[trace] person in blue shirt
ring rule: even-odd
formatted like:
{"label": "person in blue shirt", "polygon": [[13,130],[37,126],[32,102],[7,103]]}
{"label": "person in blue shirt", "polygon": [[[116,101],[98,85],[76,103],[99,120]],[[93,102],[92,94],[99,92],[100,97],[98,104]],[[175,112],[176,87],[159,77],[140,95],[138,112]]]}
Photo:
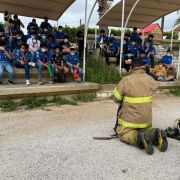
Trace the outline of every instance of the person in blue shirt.
{"label": "person in blue shirt", "polygon": [[3,80],[3,74],[4,70],[7,71],[8,75],[8,83],[12,85],[13,83],[14,85],[13,80],[13,72],[14,74],[12,66],[10,64],[10,60],[12,60],[12,56],[9,50],[9,49],[6,48],[6,42],[4,40],[0,39],[0,85],[2,84]]}
{"label": "person in blue shirt", "polygon": [[146,69],[146,72],[149,76],[150,74],[149,61],[149,59],[145,51],[141,51],[140,54],[139,59],[141,59],[143,63],[143,65],[144,65]]}
{"label": "person in blue shirt", "polygon": [[47,44],[48,50],[52,53],[50,54],[54,54],[55,50],[57,46],[57,43],[56,43],[53,35],[49,35],[47,40]]}
{"label": "person in blue shirt", "polygon": [[167,70],[167,74],[171,68],[174,72],[174,69],[172,65],[173,56],[172,55],[170,50],[167,50],[167,51],[166,55],[163,56],[161,60],[162,60],[163,64],[166,68]]}
{"label": "person in blue shirt", "polygon": [[58,31],[55,32],[54,36],[56,43],[60,46],[60,50],[62,50],[62,46],[64,42],[65,36],[65,32],[64,34],[63,28],[64,27],[60,26],[58,27]]}
{"label": "person in blue shirt", "polygon": [[135,27],[134,26],[133,31],[130,36],[130,42],[131,42],[135,41],[137,44],[141,46],[142,42],[142,40],[138,33],[137,32],[137,27]]}
{"label": "person in blue shirt", "polygon": [[47,36],[51,34],[52,32],[52,26],[48,23],[48,19],[46,16],[44,19],[44,22],[42,22],[39,28],[40,28],[40,32],[44,32],[43,31],[45,32]]}
{"label": "person in blue shirt", "polygon": [[108,38],[105,34],[105,30],[101,29],[103,30],[100,30],[100,33],[97,38],[97,46],[101,48],[102,50],[107,44]]}
{"label": "person in blue shirt", "polygon": [[29,48],[28,44],[22,44],[18,50],[17,48],[14,52],[13,50],[14,61],[15,60],[13,63],[14,66],[16,66],[16,68],[23,68],[25,69],[25,73],[26,85],[30,85],[30,80],[29,82],[30,76],[30,67],[29,63],[31,62],[31,53],[32,52],[28,51],[28,46]]}
{"label": "person in blue shirt", "polygon": [[48,50],[45,44],[43,43],[41,43],[40,48],[36,53],[35,64],[38,70],[38,84],[40,85],[44,84],[42,82],[42,72],[43,68],[46,69],[48,69],[48,71],[50,78],[49,83],[52,84],[54,83],[54,65],[52,63],[52,56],[50,52]]}
{"label": "person in blue shirt", "polygon": [[27,41],[25,37],[21,32],[22,31],[18,31],[16,34],[16,36],[14,42],[14,49],[20,49],[21,45],[26,43],[26,41]]}
{"label": "person in blue shirt", "polygon": [[154,55],[156,55],[156,51],[154,45],[154,40],[153,42],[154,35],[152,34],[151,33],[145,41],[146,42],[150,43],[149,44],[147,48],[148,48],[150,63],[151,61],[151,67],[154,68],[154,64],[155,66],[154,61]]}
{"label": "person in blue shirt", "polygon": [[40,39],[39,39],[41,43],[44,43],[46,47],[48,46],[48,42],[46,32],[41,32],[41,34]]}
{"label": "person in blue shirt", "polygon": [[[78,66],[80,66],[80,62],[78,53],[76,52],[76,48],[73,44],[70,48],[70,54],[69,52],[66,56],[66,59],[65,60],[69,70],[70,74],[73,75],[73,77],[77,82],[81,82],[82,72],[81,68]],[[74,73],[76,70],[77,72],[77,77],[74,78]]]}
{"label": "person in blue shirt", "polygon": [[134,56],[136,59],[139,55],[139,48],[137,43],[135,42],[137,41],[132,41],[131,43],[130,50],[131,52]]}
{"label": "person in blue shirt", "polygon": [[116,42],[116,38],[115,40],[114,35],[115,34],[111,33],[109,38],[108,39],[108,45],[106,53],[105,51],[106,59],[106,64],[109,65],[110,65],[109,58],[110,57],[116,57],[116,55],[118,51],[117,43]]}

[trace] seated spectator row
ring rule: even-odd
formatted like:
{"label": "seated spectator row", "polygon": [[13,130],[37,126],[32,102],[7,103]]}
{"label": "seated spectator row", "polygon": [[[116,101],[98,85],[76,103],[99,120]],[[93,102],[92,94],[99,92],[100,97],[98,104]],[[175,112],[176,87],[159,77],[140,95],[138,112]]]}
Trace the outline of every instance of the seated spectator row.
{"label": "seated spectator row", "polygon": [[[134,59],[137,58],[143,59],[142,60],[146,69],[146,73],[150,75],[151,75],[150,68],[151,64],[151,68],[155,68],[155,60],[156,50],[154,46],[154,40],[153,42],[154,37],[151,33],[145,40],[143,44],[142,37],[141,39],[142,34],[138,32],[136,26],[135,28],[134,26],[133,31],[130,35],[131,36],[125,35],[124,40],[122,45],[123,47],[122,62],[121,66],[125,68],[128,73],[131,69],[131,65]],[[97,44],[100,49],[100,53],[106,58],[106,64],[110,66],[109,57],[116,57],[117,59],[116,64],[118,67],[120,60],[120,52],[121,44],[116,42],[118,41],[115,38],[113,33],[110,34],[110,36],[105,35],[105,31],[101,30],[99,35],[97,38]],[[160,62],[165,68],[168,74],[170,72],[174,75],[175,70],[172,65],[172,61],[173,57],[170,51],[171,50],[168,50],[166,55],[163,56],[161,61]],[[161,78],[155,78],[158,80]]]}

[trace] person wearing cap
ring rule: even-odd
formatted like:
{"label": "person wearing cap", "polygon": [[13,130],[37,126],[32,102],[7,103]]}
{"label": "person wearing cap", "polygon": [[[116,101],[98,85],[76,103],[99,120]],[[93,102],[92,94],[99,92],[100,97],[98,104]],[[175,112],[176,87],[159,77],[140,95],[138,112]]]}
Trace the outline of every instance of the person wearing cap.
{"label": "person wearing cap", "polygon": [[31,53],[28,49],[28,44],[21,44],[20,48],[19,49],[15,49],[13,52],[14,62],[13,60],[13,65],[17,68],[24,68],[25,70],[25,80],[26,85],[30,85],[30,80],[29,82],[30,76],[30,67],[29,63],[31,62]]}
{"label": "person wearing cap", "polygon": [[33,62],[35,59],[35,55],[37,50],[39,50],[40,46],[40,41],[39,41],[35,32],[33,32],[32,31],[31,36],[27,41],[28,46],[29,44],[29,49],[32,55],[31,57]]}
{"label": "person wearing cap", "polygon": [[145,51],[142,50],[140,53],[139,58],[140,59],[142,60],[143,64],[144,65],[146,69],[146,72],[149,76],[150,74],[149,61],[149,59]]}
{"label": "person wearing cap", "polygon": [[13,58],[11,54],[9,49],[7,48],[6,47],[6,43],[5,41],[1,39],[0,42],[0,86],[3,82],[3,75],[4,69],[8,74],[8,82],[10,85],[14,84],[13,81],[13,76],[14,72],[12,67],[10,63],[10,62]]}
{"label": "person wearing cap", "polygon": [[145,73],[145,68],[142,60],[138,58],[132,61],[132,69],[131,73],[123,78],[115,88],[113,92],[113,98],[115,102],[119,104],[118,114],[117,117],[117,121],[114,129],[119,139],[123,142],[137,147],[140,149],[145,149],[146,153],[150,155],[154,154],[154,147],[153,145],[157,146],[159,151],[164,152],[168,149],[168,143],[165,131],[161,130],[158,128],[152,128],[152,108],[153,96],[158,87],[156,81],[150,76]]}
{"label": "person wearing cap", "polygon": [[69,70],[70,74],[73,75],[75,70],[76,72],[77,70],[78,76],[77,78],[73,78],[78,82],[81,82],[82,72],[81,68],[78,66],[80,66],[80,62],[78,53],[76,52],[76,48],[73,44],[70,48],[70,54],[69,52],[66,56],[66,59],[65,60]]}
{"label": "person wearing cap", "polygon": [[58,31],[55,32],[54,37],[57,44],[58,42],[58,46],[59,45],[61,50],[62,50],[62,46],[64,42],[65,36],[65,32],[64,34],[63,28],[64,27],[60,26],[58,27]]}
{"label": "person wearing cap", "polygon": [[56,45],[55,50],[55,51],[52,57],[53,63],[55,68],[54,72],[55,70],[55,75],[57,78],[58,82],[65,82],[65,73],[66,75],[69,71],[67,67],[66,68],[65,63],[63,59],[62,54],[58,45],[57,47]]}
{"label": "person wearing cap", "polygon": [[44,19],[44,22],[41,23],[40,28],[40,32],[44,31],[45,32],[47,36],[51,34],[52,32],[52,27],[48,21],[48,19],[46,16]]}
{"label": "person wearing cap", "polygon": [[38,70],[38,84],[41,85],[43,84],[42,79],[42,70],[44,69],[48,69],[49,76],[50,78],[49,83],[52,84],[54,83],[54,65],[52,63],[52,56],[50,52],[48,50],[45,44],[43,43],[41,43],[40,48],[36,53],[35,64],[36,62],[36,67]]}

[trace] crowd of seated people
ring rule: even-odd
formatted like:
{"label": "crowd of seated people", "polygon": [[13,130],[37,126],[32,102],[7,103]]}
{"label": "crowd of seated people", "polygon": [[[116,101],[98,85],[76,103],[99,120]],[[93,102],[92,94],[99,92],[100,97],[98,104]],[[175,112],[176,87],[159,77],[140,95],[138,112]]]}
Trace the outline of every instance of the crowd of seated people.
{"label": "crowd of seated people", "polygon": [[[141,37],[143,33],[138,33],[136,26],[135,28],[134,26],[133,31],[130,35],[131,36],[125,35],[123,43],[122,65],[126,70],[127,72],[131,71],[131,66],[133,59],[138,58],[142,59],[147,74],[151,75],[155,77],[154,71],[151,72],[150,68],[154,69],[155,68],[157,68],[157,66],[155,67],[155,60],[156,50],[154,44],[154,38],[153,34],[151,34],[146,38],[144,42],[143,42]],[[106,35],[104,30],[103,29],[99,31],[101,32],[97,38],[97,44],[100,49],[100,53],[104,56],[105,56],[107,66],[108,65],[110,65],[109,57],[116,57],[117,59],[116,63],[117,67],[119,65],[120,55],[120,43],[118,43],[113,33],[110,33],[110,37]],[[164,68],[165,67],[166,71],[168,75],[166,76],[169,77],[164,79],[166,80],[170,80],[174,79],[173,76],[169,76],[169,74],[173,74],[174,73],[174,69],[172,66],[172,56],[170,51],[168,51],[166,55],[162,57],[161,61]],[[156,77],[156,80],[160,80],[160,79]]]}
{"label": "crowd of seated people", "polygon": [[32,19],[32,22],[29,23],[27,27],[27,35],[24,35],[22,28],[24,28],[24,25],[18,17],[17,15],[14,15],[13,18],[8,20],[5,16],[5,26],[0,26],[0,84],[4,83],[3,82],[3,75],[4,69],[8,74],[8,84],[14,84],[14,77],[13,66],[17,68],[25,68],[25,81],[26,85],[30,85],[30,80],[31,68],[37,68],[37,75],[38,79],[37,81],[39,85],[43,85],[42,76],[42,71],[46,70],[49,76],[49,83],[60,82],[65,82],[68,73],[72,76],[75,81],[81,82],[82,75],[82,71],[80,67],[79,53],[78,53],[76,44],[73,44],[68,41],[68,38],[65,34],[62,26],[59,26],[56,32],[53,32],[53,28],[49,22],[47,16],[44,20],[39,27],[37,23],[36,24],[36,19]]}

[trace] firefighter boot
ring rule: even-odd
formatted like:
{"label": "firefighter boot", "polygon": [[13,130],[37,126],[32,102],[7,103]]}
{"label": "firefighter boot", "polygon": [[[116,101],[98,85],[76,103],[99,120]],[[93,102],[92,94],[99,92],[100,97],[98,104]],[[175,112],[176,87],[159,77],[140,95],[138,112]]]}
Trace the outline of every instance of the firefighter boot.
{"label": "firefighter boot", "polygon": [[161,130],[157,128],[154,130],[153,143],[153,144],[157,146],[159,150],[159,151],[164,152],[166,151],[168,147],[168,143],[167,138],[165,131]]}
{"label": "firefighter boot", "polygon": [[146,150],[147,154],[152,155],[154,153],[154,149],[150,139],[150,135],[148,131],[147,131],[143,133],[141,132],[139,132],[137,136],[137,142],[138,146],[140,149],[144,149],[145,147],[145,152]]}

